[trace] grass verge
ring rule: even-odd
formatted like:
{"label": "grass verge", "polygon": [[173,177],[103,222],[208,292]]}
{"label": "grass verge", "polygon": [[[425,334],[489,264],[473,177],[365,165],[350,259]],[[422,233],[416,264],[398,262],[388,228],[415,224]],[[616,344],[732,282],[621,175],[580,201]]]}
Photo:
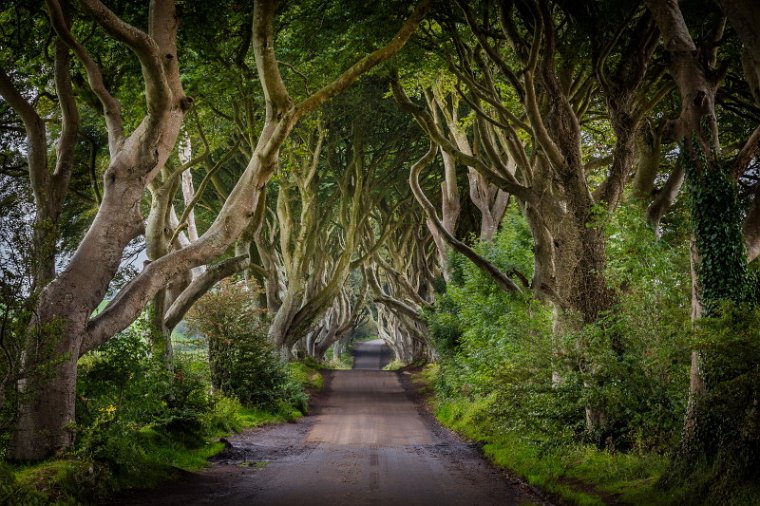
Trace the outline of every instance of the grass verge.
{"label": "grass verge", "polygon": [[396,371],[401,369],[405,367],[407,365],[397,360],[394,360],[389,363],[383,367],[383,370],[390,371]]}
{"label": "grass verge", "polygon": [[308,391],[320,391],[324,386],[324,380],[320,370],[325,367],[310,358],[301,361],[295,361],[288,364],[291,373],[298,382]]}
{"label": "grass verge", "polygon": [[[148,488],[174,477],[181,471],[197,471],[207,466],[209,459],[224,449],[224,445],[219,439],[241,430],[272,424],[291,422],[303,416],[300,411],[284,402],[272,409],[243,406],[236,400],[224,397],[217,401],[214,411],[202,422],[208,429],[208,435],[200,445],[192,446],[148,428],[140,428],[130,440],[130,448],[116,448],[129,457],[115,459],[118,465],[102,463],[76,453],[30,465],[11,465],[0,462],[0,506],[12,505],[35,506],[49,505],[66,506],[102,502],[116,492],[133,487]],[[308,363],[294,362],[289,365],[290,373],[308,391],[314,392],[323,389],[323,378],[318,368]]]}
{"label": "grass verge", "polygon": [[287,406],[281,406],[274,410],[267,410],[242,406],[234,400],[231,407],[226,401],[219,414],[224,416],[224,424],[217,422],[216,428],[200,447],[193,448],[149,429],[140,429],[135,448],[123,449],[131,454],[127,465],[122,461],[118,466],[110,466],[75,454],[34,464],[19,466],[4,465],[0,470],[0,505],[22,505],[26,506],[49,505],[63,506],[92,503],[104,500],[115,492],[133,487],[146,488],[151,487],[176,476],[179,471],[197,471],[207,466],[208,459],[224,449],[224,445],[218,439],[236,431],[277,423],[291,422],[295,419],[297,410]]}
{"label": "grass verge", "polygon": [[428,399],[428,403],[439,422],[468,439],[482,444],[483,453],[495,464],[520,477],[549,496],[569,504],[588,506],[627,504],[668,505],[681,503],[684,497],[679,490],[663,491],[654,486],[668,465],[666,456],[651,454],[611,453],[592,446],[580,445],[554,446],[538,443],[527,435],[515,433],[504,433],[496,427],[489,412],[490,399],[485,398],[474,401],[465,399],[447,400],[434,399],[432,386],[437,372],[437,366],[430,365],[412,373],[412,382]]}
{"label": "grass verge", "polygon": [[[354,358],[350,351],[346,351],[337,358],[333,358],[322,363],[322,368],[332,370],[349,370],[353,368]],[[327,353],[330,355],[332,353]]]}

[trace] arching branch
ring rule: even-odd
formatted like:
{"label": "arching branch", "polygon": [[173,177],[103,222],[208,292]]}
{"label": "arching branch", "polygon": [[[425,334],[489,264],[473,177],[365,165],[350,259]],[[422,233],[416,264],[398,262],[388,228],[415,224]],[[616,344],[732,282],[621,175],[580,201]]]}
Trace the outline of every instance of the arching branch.
{"label": "arching branch", "polygon": [[57,34],[74,52],[84,67],[90,88],[102,105],[109,143],[109,149],[111,156],[115,155],[123,140],[123,129],[120,104],[110,93],[104,83],[101,69],[85,48],[72,35],[70,31],[60,4],[57,0],[47,0],[47,5],[53,27]]}
{"label": "arching branch", "polygon": [[489,275],[499,287],[508,292],[520,292],[519,287],[507,276],[491,263],[468,246],[454,237],[443,225],[437,216],[434,207],[425,195],[419,183],[419,175],[424,168],[432,162],[438,150],[437,146],[431,141],[429,151],[410,169],[409,184],[418,202],[423,208],[427,216],[439,231],[439,232],[454,249],[468,258],[479,268]]}
{"label": "arching branch", "polygon": [[209,268],[201,275],[192,281],[188,287],[177,297],[169,308],[164,316],[164,324],[168,329],[172,329],[177,325],[194,303],[218,282],[225,278],[247,269],[255,271],[260,274],[263,274],[263,267],[250,263],[248,255],[241,255],[227,260]]}

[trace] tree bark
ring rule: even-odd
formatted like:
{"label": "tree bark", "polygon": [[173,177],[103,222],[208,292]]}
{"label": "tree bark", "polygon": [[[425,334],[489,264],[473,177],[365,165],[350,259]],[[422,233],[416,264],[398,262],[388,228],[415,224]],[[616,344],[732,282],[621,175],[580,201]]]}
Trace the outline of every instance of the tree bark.
{"label": "tree bark", "polygon": [[[71,443],[67,428],[73,421],[74,394],[72,382],[76,375],[76,360],[81,354],[94,348],[130,324],[150,300],[179,275],[222,255],[246,227],[253,216],[264,187],[276,168],[280,147],[298,120],[353,83],[360,75],[398,52],[412,35],[430,5],[428,0],[420,4],[391,41],[353,65],[335,80],[299,104],[293,103],[282,81],[274,52],[272,21],[275,13],[275,2],[264,0],[255,3],[253,29],[255,54],[259,78],[266,101],[266,118],[255,152],[215,221],[196,242],[153,261],[112,300],[107,308],[91,319],[119,265],[125,246],[145,229],[139,207],[145,186],[153,180],[173,149],[185,114],[191,102],[184,94],[180,84],[176,46],[177,19],[172,1],[151,3],[148,34],[127,24],[97,0],[82,0],[82,6],[110,36],[128,46],[140,61],[144,75],[147,115],[131,135],[124,136],[118,103],[105,88],[99,67],[84,47],[75,40],[61,20],[64,14],[56,0],[47,0],[56,32],[77,55],[86,70],[91,87],[101,101],[109,134],[110,164],[105,174],[103,200],[95,219],[68,265],[45,289],[40,297],[37,314],[42,329],[57,324],[56,332],[49,331],[46,340],[48,352],[26,357],[39,363],[67,357],[50,377],[41,378],[27,390],[31,397],[22,410],[8,455],[16,460],[33,460],[46,457]],[[49,438],[33,437],[43,433],[50,434]]]}
{"label": "tree bark", "polygon": [[[738,206],[736,182],[721,159],[715,103],[716,92],[723,75],[717,67],[717,48],[710,49],[707,58],[701,58],[676,0],[661,1],[647,0],[647,6],[660,29],[664,45],[670,56],[669,70],[679,90],[681,98],[681,114],[674,127],[682,141],[682,157],[686,170],[686,183],[696,202],[692,206],[694,233],[691,252],[692,292],[692,317],[717,316],[720,311],[720,305],[727,300],[736,303],[747,302],[745,293],[751,281],[747,268],[747,256],[744,247],[747,236],[742,234],[740,210]],[[702,358],[696,350],[691,357],[691,366],[689,400],[683,443],[686,449],[699,437],[699,415],[694,408],[710,385],[705,383],[701,366]],[[735,16],[744,2],[722,1],[723,6]],[[724,25],[721,21],[713,32],[713,41],[716,45],[722,37]],[[715,223],[715,216],[709,216],[718,208],[723,214],[719,223]],[[709,248],[716,244],[724,245],[726,249]]]}
{"label": "tree bark", "polygon": [[718,0],[718,3],[742,42],[743,48],[742,60],[745,78],[750,87],[751,92],[757,104],[760,104],[760,34],[757,29],[760,24],[760,13],[754,0]]}

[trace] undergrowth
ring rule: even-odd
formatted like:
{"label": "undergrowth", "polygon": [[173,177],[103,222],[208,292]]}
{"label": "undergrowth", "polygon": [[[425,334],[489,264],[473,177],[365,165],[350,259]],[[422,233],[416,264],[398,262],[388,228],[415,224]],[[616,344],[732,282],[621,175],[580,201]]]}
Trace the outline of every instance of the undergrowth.
{"label": "undergrowth", "polygon": [[220,438],[247,428],[294,421],[306,413],[307,392],[322,389],[322,376],[314,364],[300,363],[283,364],[277,378],[290,384],[286,387],[266,385],[269,390],[281,392],[280,397],[268,397],[267,402],[243,405],[237,398],[212,389],[207,356],[197,351],[176,353],[171,369],[151,357],[146,337],[147,328],[142,320],[94,352],[81,358],[77,397],[76,445],[73,449],[50,460],[28,465],[12,465],[0,462],[0,505],[70,505],[102,502],[119,490],[136,487],[150,487],[175,476],[179,470],[196,471],[207,465],[207,460],[225,447]]}
{"label": "undergrowth", "polygon": [[[554,497],[572,504],[674,504],[686,497],[680,488],[661,489],[658,481],[667,468],[680,435],[686,408],[691,341],[688,299],[688,254],[683,238],[675,234],[655,243],[634,206],[616,213],[617,224],[610,229],[606,278],[619,295],[619,303],[591,324],[561,334],[554,331],[552,307],[531,297],[505,293],[480,271],[456,255],[451,258],[452,280],[426,317],[439,355],[437,370],[426,369],[428,388],[434,390],[434,412],[444,425],[481,444],[487,457]],[[530,278],[533,267],[531,235],[521,216],[508,214],[494,243],[477,247],[504,271],[516,269]],[[591,428],[586,422],[587,409],[605,415]]]}
{"label": "undergrowth", "polygon": [[393,360],[383,367],[383,370],[390,371],[396,371],[402,369],[405,365],[407,365],[402,362],[397,360]]}

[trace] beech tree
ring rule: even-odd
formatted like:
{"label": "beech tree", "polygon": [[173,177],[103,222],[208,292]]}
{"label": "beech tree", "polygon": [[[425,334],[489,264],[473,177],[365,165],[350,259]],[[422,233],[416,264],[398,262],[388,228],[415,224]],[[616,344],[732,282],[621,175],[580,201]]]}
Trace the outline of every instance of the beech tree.
{"label": "beech tree", "polygon": [[[409,99],[399,84],[393,90],[402,108],[412,114],[432,143],[430,155],[439,147],[462,164],[473,168],[487,181],[517,200],[533,232],[535,267],[529,290],[555,306],[555,331],[560,335],[580,329],[583,325],[595,322],[600,314],[613,306],[617,297],[606,284],[604,216],[617,208],[628,180],[635,170],[637,133],[645,117],[670,88],[667,84],[658,85],[659,74],[648,71],[656,44],[655,29],[651,19],[640,9],[618,26],[609,38],[594,42],[582,29],[574,32],[559,28],[576,16],[572,8],[547,2],[507,5],[480,12],[463,0],[452,10],[462,17],[443,12],[440,29],[427,32],[436,44],[447,44],[441,56],[456,79],[459,98],[475,115],[473,138],[478,150],[475,156],[449,140],[428,110]],[[602,106],[606,120],[615,133],[615,143],[609,151],[599,153],[582,140],[591,121],[591,110]],[[521,291],[519,274],[511,273],[515,280],[472,255],[467,254],[508,291]],[[604,425],[603,412],[590,408],[586,416],[591,431]],[[580,57],[578,40],[589,40],[582,46],[589,58]],[[616,63],[609,63],[612,52],[620,56]],[[600,91],[606,101],[594,97]]]}
{"label": "beech tree", "polygon": [[[312,327],[296,346],[302,347],[305,353],[319,361],[323,360],[328,349],[345,339],[353,329],[357,327],[365,317],[365,306],[368,286],[366,280],[362,279],[359,287],[353,287],[349,280],[340,290],[339,294],[335,297],[332,305],[325,311],[324,315],[317,324]],[[341,352],[338,344],[335,357],[339,357]]]}
{"label": "beech tree", "polygon": [[[115,0],[46,0],[43,7],[18,0],[0,12],[0,109],[0,209],[12,209],[0,222],[0,405],[16,410],[7,457],[19,461],[44,459],[72,446],[78,360],[145,315],[150,322],[151,357],[172,368],[171,334],[197,300],[227,277],[241,278],[262,290],[238,290],[235,299],[251,312],[260,340],[269,339],[285,360],[341,354],[361,323],[370,322],[400,363],[440,360],[452,394],[482,409],[478,395],[488,396],[489,413],[512,430],[535,425],[536,439],[561,436],[618,450],[637,447],[639,434],[662,422],[653,447],[666,451],[686,414],[683,436],[670,472],[701,474],[703,465],[723,476],[754,477],[758,448],[757,332],[747,328],[758,313],[758,279],[752,262],[760,253],[760,15],[751,0],[680,2],[676,0],[556,0],[388,2],[377,6],[322,0],[202,3],[155,0],[141,5]],[[654,302],[660,328],[634,329]],[[148,260],[128,276],[121,275],[140,246]],[[620,260],[631,251],[663,255],[655,262]],[[389,69],[379,66],[407,48]],[[691,370],[688,410],[686,400],[689,359]],[[354,18],[352,27],[331,22]]]}
{"label": "beech tree", "polygon": [[[77,358],[130,324],[157,293],[194,267],[201,266],[224,254],[250,223],[265,185],[277,168],[280,147],[299,120],[353,83],[360,75],[399,51],[411,36],[428,8],[427,1],[417,6],[392,40],[355,63],[331,82],[296,104],[291,98],[280,73],[274,50],[273,20],[277,11],[275,2],[262,1],[255,4],[252,22],[252,45],[259,79],[266,105],[266,115],[248,165],[229,194],[219,214],[197,241],[150,262],[96,317],[90,317],[100,303],[121,262],[124,249],[131,240],[144,232],[144,222],[139,205],[147,185],[162,171],[177,142],[185,116],[193,104],[182,88],[177,47],[178,16],[172,0],[151,2],[146,32],[132,25],[97,0],[83,0],[79,5],[111,39],[130,48],[140,63],[144,83],[145,116],[131,132],[125,128],[119,101],[109,92],[98,60],[73,33],[69,20],[75,18],[71,6],[52,0],[47,2],[51,22],[62,52],[72,52],[85,70],[90,88],[101,103],[108,139],[110,161],[104,177],[102,201],[93,222],[67,266],[42,289],[37,306],[37,324],[49,330],[29,344],[25,358],[28,363],[54,362],[50,376],[26,378],[22,387],[31,397],[22,407],[8,455],[17,460],[39,459],[71,445]],[[19,101],[19,108],[34,128],[34,119]],[[47,151],[35,150],[35,157],[47,160]],[[29,135],[42,135],[32,127]],[[38,203],[48,206],[47,196]]]}
{"label": "beech tree", "polygon": [[383,250],[374,256],[364,269],[364,275],[370,287],[375,308],[373,320],[378,330],[379,337],[385,341],[393,352],[396,360],[404,364],[409,364],[419,360],[430,360],[434,352],[431,344],[423,311],[431,307],[435,295],[434,284],[437,277],[443,274],[435,261],[436,250],[426,225],[424,216],[414,212],[407,212],[405,218],[408,227],[394,229],[393,234],[385,244]]}
{"label": "beech tree", "polygon": [[[753,161],[757,156],[759,127],[725,151],[720,140],[726,138],[721,131],[718,112],[719,91],[732,67],[736,67],[736,57],[721,51],[729,22],[743,43],[742,65],[746,82],[752,95],[757,100],[756,37],[747,30],[748,24],[757,19],[747,2],[720,2],[721,12],[713,12],[704,22],[709,23],[708,36],[702,40],[695,39],[677,2],[647,2],[647,6],[659,29],[663,45],[669,57],[668,70],[680,94],[680,112],[667,123],[668,140],[678,143],[693,224],[692,259],[692,315],[693,319],[724,316],[725,303],[733,304],[732,310],[745,310],[757,303],[757,279],[747,265],[757,255],[758,203],[756,197],[745,212],[739,197],[738,179],[753,172]],[[721,343],[717,343],[719,351],[692,352],[689,405],[680,455],[675,467],[684,474],[689,474],[694,463],[705,458],[719,466],[721,473],[743,473],[754,459],[737,454],[736,448],[753,447],[754,443],[747,440],[743,427],[756,423],[756,412],[745,410],[747,398],[757,396],[754,388],[737,388],[730,397],[712,392],[727,381],[736,383],[752,369],[731,352],[720,351]],[[717,412],[732,413],[718,428],[713,425]],[[757,190],[757,182],[750,185],[753,195]],[[734,127],[732,137],[738,133]]]}

